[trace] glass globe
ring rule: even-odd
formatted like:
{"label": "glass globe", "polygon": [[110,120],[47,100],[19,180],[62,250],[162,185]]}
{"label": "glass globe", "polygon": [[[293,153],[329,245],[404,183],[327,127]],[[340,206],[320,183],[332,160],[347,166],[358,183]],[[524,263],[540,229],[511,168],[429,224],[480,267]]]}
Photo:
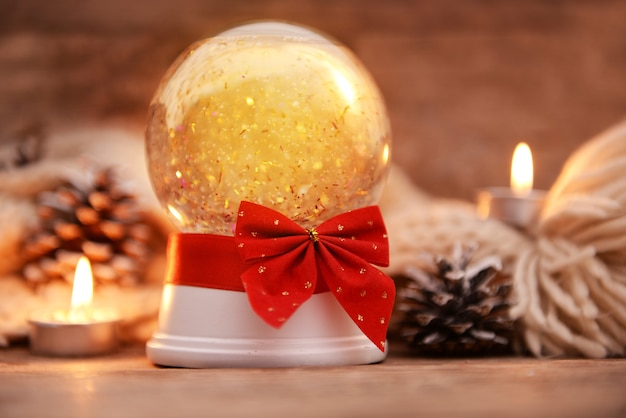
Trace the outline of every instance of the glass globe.
{"label": "glass globe", "polygon": [[151,104],[146,135],[148,168],[154,189],[159,200],[182,231],[232,235],[239,202],[245,200],[267,206],[282,213],[307,229],[339,213],[376,203],[381,193],[388,170],[391,138],[387,112],[380,92],[366,69],[348,49],[324,36],[299,26],[276,22],[258,22],[237,27],[191,45],[173,64],[163,78]]}

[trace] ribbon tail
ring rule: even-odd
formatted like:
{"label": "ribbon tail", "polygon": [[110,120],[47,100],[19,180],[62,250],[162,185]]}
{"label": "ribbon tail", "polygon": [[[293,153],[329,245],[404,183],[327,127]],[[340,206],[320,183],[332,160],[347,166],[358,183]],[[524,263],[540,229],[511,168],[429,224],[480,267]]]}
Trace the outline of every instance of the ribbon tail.
{"label": "ribbon tail", "polygon": [[303,243],[295,250],[276,257],[263,258],[250,264],[249,268],[241,274],[241,278],[251,307],[256,314],[268,324],[275,328],[280,328],[295,312],[300,306],[310,298],[316,288],[317,272],[313,244]]}
{"label": "ribbon tail", "polygon": [[361,258],[339,247],[332,245],[319,245],[318,251],[319,259],[317,264],[320,275],[325,280],[334,296],[357,326],[381,351],[385,350],[387,331],[395,299],[395,285],[393,280]]}

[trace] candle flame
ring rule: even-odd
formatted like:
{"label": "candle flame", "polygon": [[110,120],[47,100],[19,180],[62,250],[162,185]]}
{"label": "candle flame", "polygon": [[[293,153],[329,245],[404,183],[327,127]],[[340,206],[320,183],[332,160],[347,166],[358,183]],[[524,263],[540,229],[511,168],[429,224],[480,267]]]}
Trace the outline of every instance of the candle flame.
{"label": "candle flame", "polygon": [[532,153],[527,143],[521,142],[516,147],[513,155],[511,169],[511,188],[516,195],[524,195],[529,193],[533,187],[533,168]]}
{"label": "candle flame", "polygon": [[93,277],[90,263],[87,257],[81,256],[76,266],[71,301],[71,308],[70,312],[83,312],[91,307],[93,296]]}

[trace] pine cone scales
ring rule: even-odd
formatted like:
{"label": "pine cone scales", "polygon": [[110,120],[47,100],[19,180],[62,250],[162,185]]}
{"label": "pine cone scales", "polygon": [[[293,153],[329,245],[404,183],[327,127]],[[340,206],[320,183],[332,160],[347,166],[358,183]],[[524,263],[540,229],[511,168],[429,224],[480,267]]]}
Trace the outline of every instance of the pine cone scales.
{"label": "pine cone scales", "polygon": [[25,265],[23,273],[27,280],[33,283],[44,283],[51,280],[62,279],[71,282],[76,263],[79,257],[84,254],[91,260],[94,277],[97,282],[116,282],[127,285],[137,283],[148,256],[151,231],[149,226],[141,222],[142,217],[134,196],[125,192],[115,183],[112,170],[105,169],[94,173],[81,181],[69,180],[55,190],[41,193],[38,197],[38,213],[41,229],[25,240],[24,251],[29,262]]}
{"label": "pine cone scales", "polygon": [[489,257],[480,261],[473,266],[469,266],[472,250],[462,253],[458,250],[451,261],[440,258],[421,269],[417,268],[410,269],[401,279],[405,284],[399,289],[396,310],[399,316],[398,332],[410,347],[423,354],[438,355],[471,355],[504,353],[511,350],[514,322],[508,317],[509,306],[508,298],[512,287],[510,279],[500,274],[499,260]]}

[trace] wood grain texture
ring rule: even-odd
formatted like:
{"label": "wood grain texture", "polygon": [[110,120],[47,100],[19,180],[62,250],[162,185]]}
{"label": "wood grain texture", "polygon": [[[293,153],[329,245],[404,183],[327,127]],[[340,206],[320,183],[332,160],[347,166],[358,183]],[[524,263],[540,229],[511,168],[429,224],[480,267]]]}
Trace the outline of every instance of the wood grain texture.
{"label": "wood grain texture", "polygon": [[469,0],[465,1],[392,0],[383,2],[372,0],[258,0],[180,0],[93,1],[75,0],[5,0],[0,3],[0,139],[10,135],[18,127],[33,120],[43,120],[51,126],[87,120],[144,122],[148,103],[166,67],[189,43],[249,19],[273,18],[294,21],[323,30],[352,48],[369,68],[386,96],[394,132],[394,161],[407,170],[418,185],[438,195],[471,199],[476,187],[507,184],[511,152],[518,141],[526,140],[535,151],[537,187],[549,188],[567,157],[577,146],[626,115],[626,2],[618,0],[582,1]]}
{"label": "wood grain texture", "polygon": [[197,370],[154,367],[143,354],[143,347],[131,347],[111,356],[88,359],[52,359],[32,356],[23,348],[0,350],[0,414],[3,418],[22,417],[191,417],[195,416],[244,417],[416,417],[568,417],[622,417],[626,415],[626,360],[540,360],[527,358],[431,359],[409,357],[395,350],[384,363],[372,365],[324,368],[251,369],[211,369]]}

